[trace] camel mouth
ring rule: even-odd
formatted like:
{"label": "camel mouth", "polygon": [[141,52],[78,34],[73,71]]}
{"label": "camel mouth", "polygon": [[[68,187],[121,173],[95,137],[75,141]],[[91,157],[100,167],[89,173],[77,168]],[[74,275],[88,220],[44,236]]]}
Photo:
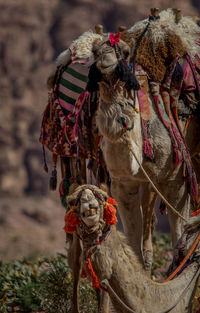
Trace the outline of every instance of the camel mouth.
{"label": "camel mouth", "polygon": [[83,215],[82,213],[83,217],[88,218],[92,217],[93,219],[93,217],[98,215],[97,212],[97,208],[90,208],[88,211],[87,209],[84,213],[83,211]]}
{"label": "camel mouth", "polygon": [[89,227],[93,227],[99,223],[100,215],[99,216],[99,211],[97,207],[92,207],[88,209],[81,213],[81,218],[84,223]]}

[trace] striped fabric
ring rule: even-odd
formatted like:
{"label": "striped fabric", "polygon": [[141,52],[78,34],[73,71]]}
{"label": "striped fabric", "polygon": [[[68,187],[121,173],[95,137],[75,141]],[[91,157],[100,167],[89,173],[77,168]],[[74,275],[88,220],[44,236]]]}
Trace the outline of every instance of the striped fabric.
{"label": "striped fabric", "polygon": [[83,92],[86,86],[88,79],[88,73],[89,71],[87,67],[81,64],[74,64],[72,63],[66,68],[61,77],[59,82],[58,89],[58,96],[59,102],[65,114],[67,115],[73,111],[75,103],[80,94]]}

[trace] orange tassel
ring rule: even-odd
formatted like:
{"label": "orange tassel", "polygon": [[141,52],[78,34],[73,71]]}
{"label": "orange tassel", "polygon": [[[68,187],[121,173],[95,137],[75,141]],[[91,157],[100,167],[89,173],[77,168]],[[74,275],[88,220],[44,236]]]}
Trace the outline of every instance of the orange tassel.
{"label": "orange tassel", "polygon": [[85,279],[83,278],[87,278],[87,275],[84,269],[85,268],[82,268],[81,277],[81,278]]}
{"label": "orange tassel", "polygon": [[92,279],[92,280],[93,289],[97,289],[101,286],[99,286],[99,282],[98,278],[93,269],[90,258],[88,257],[87,256],[87,261],[85,263],[86,269],[88,273]]}
{"label": "orange tassel", "polygon": [[77,215],[74,211],[74,208],[73,208],[67,212],[65,216],[65,225],[64,230],[69,233],[73,233],[75,231],[76,227],[76,226],[80,225],[80,223],[79,219]]}
{"label": "orange tassel", "polygon": [[113,205],[106,202],[105,201],[104,215],[104,219],[106,223],[106,224],[110,225],[114,225],[117,224],[117,220],[118,222],[116,215],[116,210],[114,206]]}
{"label": "orange tassel", "polygon": [[66,224],[64,227],[65,232],[72,234],[76,229],[76,227],[72,227]]}
{"label": "orange tassel", "polygon": [[107,201],[108,203],[113,205],[117,206],[117,202],[114,200],[116,199],[114,199],[110,197],[109,197]]}
{"label": "orange tassel", "polygon": [[195,212],[191,213],[191,216],[196,216],[200,213],[200,209],[196,210]]}

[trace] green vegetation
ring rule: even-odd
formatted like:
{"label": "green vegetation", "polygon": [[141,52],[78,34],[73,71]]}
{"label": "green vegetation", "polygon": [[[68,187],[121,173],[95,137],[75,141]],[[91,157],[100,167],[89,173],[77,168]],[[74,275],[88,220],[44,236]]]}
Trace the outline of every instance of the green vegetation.
{"label": "green vegetation", "polygon": [[[49,258],[38,258],[35,260],[30,260],[14,261],[8,264],[2,264],[0,261],[0,313],[7,313],[11,312],[16,313],[40,312],[51,313],[65,313],[70,312],[72,289],[72,274],[68,264],[66,255],[60,254],[55,257]],[[172,257],[171,248],[171,241],[169,235],[156,233],[153,239],[154,252],[153,279],[161,281],[165,278],[165,273],[170,263]],[[79,294],[79,301],[81,313],[97,313],[97,302],[95,293],[87,279],[81,279]],[[193,313],[200,313],[199,308],[199,297],[196,292],[193,303]],[[200,288],[198,293],[200,293]]]}
{"label": "green vegetation", "polygon": [[[0,313],[17,312],[23,313],[43,311],[49,313],[53,313],[57,312],[62,313],[66,313],[70,310],[72,290],[72,275],[68,265],[66,256],[58,253],[57,257],[48,259],[46,258],[39,258],[33,261],[24,260],[20,261],[14,261],[8,264],[0,264]],[[97,311],[97,303],[95,293],[91,286],[87,280],[81,280],[80,289],[80,308],[82,312],[86,312],[93,313]]]}

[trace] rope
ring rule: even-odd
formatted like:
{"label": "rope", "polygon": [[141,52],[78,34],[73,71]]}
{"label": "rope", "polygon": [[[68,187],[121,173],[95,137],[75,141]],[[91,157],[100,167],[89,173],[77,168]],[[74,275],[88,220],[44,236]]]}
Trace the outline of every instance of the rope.
{"label": "rope", "polygon": [[169,208],[171,209],[173,213],[179,217],[185,222],[187,222],[187,220],[171,205],[161,193],[155,185],[146,171],[138,159],[132,148],[132,146],[130,140],[125,140],[124,138],[124,140],[127,144],[130,151],[133,155],[141,169],[143,173],[151,184],[153,188],[160,197],[165,203],[168,207]]}
{"label": "rope", "polygon": [[186,256],[182,261],[180,264],[170,276],[161,283],[164,283],[170,280],[180,271],[191,255],[196,247],[200,239],[200,234],[199,234],[196,239],[191,248]]}

